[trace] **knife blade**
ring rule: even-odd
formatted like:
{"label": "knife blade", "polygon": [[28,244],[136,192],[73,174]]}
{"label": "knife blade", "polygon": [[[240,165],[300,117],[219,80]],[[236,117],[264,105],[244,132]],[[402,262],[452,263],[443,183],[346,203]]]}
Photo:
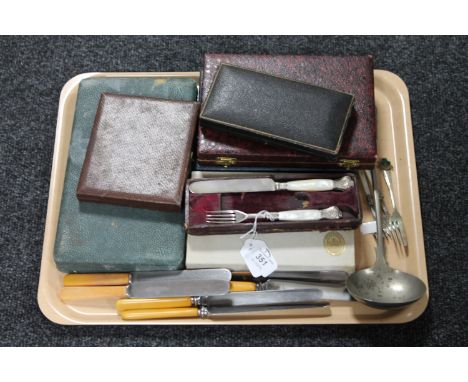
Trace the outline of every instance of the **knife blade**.
{"label": "knife blade", "polygon": [[328,306],[328,302],[322,300],[322,292],[317,289],[304,289],[300,290],[267,291],[230,293],[222,296],[214,296],[200,297],[196,307],[177,308],[169,309],[139,309],[118,311],[124,320],[133,320],[167,318],[198,317],[204,318],[213,315],[227,315],[244,312],[293,309],[301,309],[313,307],[323,307]]}
{"label": "knife blade", "polygon": [[[172,297],[198,295],[216,295],[225,294],[229,291],[231,272],[226,269],[199,269],[194,270],[147,272],[136,272],[127,274],[127,278],[117,278],[118,285],[109,285],[103,284],[109,279],[115,278],[115,274],[110,276],[105,274],[86,275],[81,278],[76,275],[67,275],[64,279],[64,287],[59,294],[62,301],[67,302],[109,297],[128,298],[143,298]],[[127,279],[127,284],[121,284]]]}
{"label": "knife blade", "polygon": [[208,296],[201,296],[199,305],[210,307],[217,306],[246,306],[269,305],[289,305],[315,303],[321,300],[323,295],[322,291],[317,288],[308,288],[304,289],[274,291],[266,290],[268,291],[247,292],[229,293],[224,295]]}
{"label": "knife blade", "polygon": [[283,182],[285,183],[277,182],[270,178],[240,179],[217,179],[203,180],[191,183],[189,187],[190,192],[195,193],[221,193],[277,191],[281,190],[296,191],[320,191],[343,190],[350,188],[354,185],[353,181],[348,175],[336,180],[328,179],[313,179]]}
{"label": "knife blade", "polygon": [[322,299],[326,300],[343,301],[348,301],[352,298],[347,291],[345,285],[319,285],[309,282],[278,279],[270,279],[261,285],[262,289],[258,290],[285,290],[311,288],[315,288],[319,289],[322,293]]}
{"label": "knife blade", "polygon": [[344,285],[348,277],[348,273],[344,271],[326,270],[322,270],[320,271],[275,271],[266,278],[253,278],[250,272],[232,272],[232,280],[245,281],[252,281],[263,282],[269,279],[277,279],[295,281],[299,281],[319,283],[332,284]]}

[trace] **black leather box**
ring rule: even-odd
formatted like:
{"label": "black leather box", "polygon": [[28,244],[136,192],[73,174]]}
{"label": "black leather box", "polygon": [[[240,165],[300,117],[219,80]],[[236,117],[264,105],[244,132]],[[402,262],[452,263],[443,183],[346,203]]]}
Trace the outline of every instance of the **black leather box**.
{"label": "black leather box", "polygon": [[320,155],[334,156],[338,154],[354,101],[353,95],[274,76],[230,65],[222,64],[219,68],[212,87],[202,108],[200,119],[202,125],[223,129],[237,135],[242,135],[257,139],[261,142],[289,147]]}

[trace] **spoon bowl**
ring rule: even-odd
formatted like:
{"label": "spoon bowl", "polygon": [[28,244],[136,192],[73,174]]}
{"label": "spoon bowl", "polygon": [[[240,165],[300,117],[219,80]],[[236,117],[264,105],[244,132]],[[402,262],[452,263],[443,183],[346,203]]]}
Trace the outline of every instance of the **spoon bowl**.
{"label": "spoon bowl", "polygon": [[380,308],[401,308],[420,299],[426,291],[426,286],[420,279],[410,274],[395,269],[389,268],[383,271],[375,268],[367,268],[352,274],[347,281],[347,288],[350,294],[357,300],[373,307]]}

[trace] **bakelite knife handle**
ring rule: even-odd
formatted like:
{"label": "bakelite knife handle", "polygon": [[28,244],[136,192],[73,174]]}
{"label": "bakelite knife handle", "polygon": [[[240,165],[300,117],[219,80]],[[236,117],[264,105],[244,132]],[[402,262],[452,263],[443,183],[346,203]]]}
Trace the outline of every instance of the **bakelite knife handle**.
{"label": "bakelite knife handle", "polygon": [[289,191],[330,191],[334,189],[335,185],[334,181],[329,179],[310,179],[308,180],[290,181],[284,184],[281,188],[285,187]]}
{"label": "bakelite knife handle", "polygon": [[257,285],[255,282],[241,281],[230,281],[230,292],[241,292],[256,291],[257,289]]}
{"label": "bakelite knife handle", "polygon": [[[122,311],[136,309],[151,309],[174,308],[192,307],[192,301],[191,297],[172,297],[168,298],[164,297],[165,298],[155,298],[151,299],[135,298],[124,299],[116,301],[116,308],[118,312]],[[257,284],[254,282],[232,281],[230,283],[230,292],[238,292],[257,291]]]}
{"label": "bakelite knife handle", "polygon": [[61,289],[60,293],[60,297],[63,302],[69,302],[86,300],[112,297],[123,298],[127,296],[127,286],[85,286],[83,287],[65,287]]}
{"label": "bakelite knife handle", "polygon": [[68,274],[64,276],[63,284],[65,287],[72,286],[109,286],[128,285],[130,278],[130,274],[126,273],[96,273],[94,274]]}
{"label": "bakelite knife handle", "polygon": [[154,309],[175,308],[179,308],[192,307],[192,301],[190,297],[175,297],[171,298],[159,298],[149,299],[137,298],[121,299],[116,302],[116,308],[118,312],[122,312],[128,310]]}
{"label": "bakelite knife handle", "polygon": [[190,308],[184,308],[162,309],[140,309],[120,311],[120,315],[123,320],[138,320],[157,319],[180,318],[191,318],[199,316],[198,309],[199,308],[194,307]]}

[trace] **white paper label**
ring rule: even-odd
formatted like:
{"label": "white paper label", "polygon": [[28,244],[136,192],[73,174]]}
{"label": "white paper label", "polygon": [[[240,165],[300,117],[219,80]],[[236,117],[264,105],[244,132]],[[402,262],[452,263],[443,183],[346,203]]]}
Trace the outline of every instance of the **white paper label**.
{"label": "white paper label", "polygon": [[278,265],[276,261],[272,255],[265,242],[261,240],[251,239],[247,239],[244,244],[240,252],[247,266],[253,277],[267,277],[277,269]]}
{"label": "white paper label", "polygon": [[360,229],[361,233],[365,235],[368,234],[373,234],[377,232],[377,230],[376,221],[372,221],[370,222],[362,223],[360,227]]}

